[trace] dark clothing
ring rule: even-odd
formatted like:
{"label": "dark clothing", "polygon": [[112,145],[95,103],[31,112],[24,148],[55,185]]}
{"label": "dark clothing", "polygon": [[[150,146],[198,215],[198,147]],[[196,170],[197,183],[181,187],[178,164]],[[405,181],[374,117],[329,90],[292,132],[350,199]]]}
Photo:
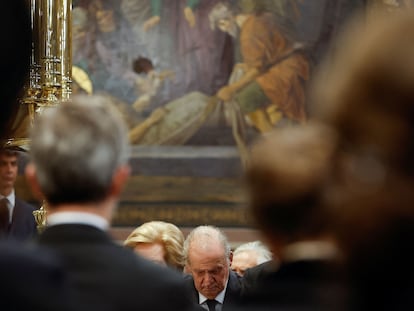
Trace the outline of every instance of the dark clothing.
{"label": "dark clothing", "polygon": [[[342,310],[346,310],[346,291],[341,280],[341,276],[340,269],[333,263],[323,260],[300,260],[281,264],[277,270],[266,272],[262,267],[256,270],[260,275],[256,277],[257,282],[256,286],[243,294],[241,306],[234,306],[234,310]],[[249,275],[250,280],[255,278]]]}
{"label": "dark clothing", "polygon": [[[226,291],[225,296],[223,303],[223,310],[227,310],[227,305],[238,304],[240,300],[241,288],[240,278],[237,274],[230,270],[229,273],[229,278]],[[185,276],[186,287],[190,294],[190,299],[193,304],[199,305],[199,294],[197,290],[194,285],[194,281],[191,275]]]}
{"label": "dark clothing", "polygon": [[35,237],[37,233],[36,222],[33,213],[36,207],[16,197],[15,200],[15,205],[13,210],[12,221],[9,228],[7,235],[8,238],[19,240],[27,240]]}
{"label": "dark clothing", "polygon": [[242,278],[242,293],[241,291],[242,296],[250,295],[253,291],[254,292],[264,279],[266,279],[268,275],[277,271],[279,264],[272,260],[268,261],[253,267],[246,270]]}
{"label": "dark clothing", "polygon": [[178,273],[169,269],[154,264],[135,255],[132,251],[114,243],[106,233],[101,230],[89,225],[63,224],[49,227],[39,236],[39,244],[50,248],[57,252],[61,259],[67,272],[70,285],[73,289],[75,299],[90,310],[110,311],[127,310],[135,311],[140,310],[189,310],[191,304],[185,291],[182,276]]}
{"label": "dark clothing", "polygon": [[65,274],[57,257],[49,251],[43,248],[25,245],[17,241],[2,241],[0,244],[0,273],[1,277],[0,292],[1,306],[2,310],[20,310],[24,311],[33,310],[51,311],[60,310],[64,311],[73,310],[79,310],[73,307],[74,300],[69,299],[69,293]]}

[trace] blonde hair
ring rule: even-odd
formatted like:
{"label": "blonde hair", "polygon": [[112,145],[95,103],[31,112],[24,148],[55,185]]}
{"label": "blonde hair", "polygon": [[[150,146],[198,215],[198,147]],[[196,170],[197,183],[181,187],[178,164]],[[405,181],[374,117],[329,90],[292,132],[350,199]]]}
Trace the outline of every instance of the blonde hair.
{"label": "blonde hair", "polygon": [[124,242],[124,245],[130,248],[134,248],[138,243],[160,243],[163,245],[165,252],[165,260],[168,266],[173,267],[179,270],[182,270],[184,266],[184,257],[183,253],[184,235],[178,227],[171,223],[160,221],[150,221],[152,222],[147,222],[136,228],[128,237]]}

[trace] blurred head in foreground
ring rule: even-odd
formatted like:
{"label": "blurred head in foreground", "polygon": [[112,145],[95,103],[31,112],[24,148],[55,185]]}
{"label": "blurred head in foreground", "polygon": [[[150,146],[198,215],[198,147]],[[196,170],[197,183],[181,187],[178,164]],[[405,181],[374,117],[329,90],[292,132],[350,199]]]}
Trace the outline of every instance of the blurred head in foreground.
{"label": "blurred head in foreground", "polygon": [[246,177],[251,199],[251,211],[258,226],[268,240],[269,246],[276,256],[283,261],[282,248],[288,244],[308,239],[318,239],[324,237],[329,231],[329,219],[327,211],[321,202],[321,192],[330,169],[331,159],[334,148],[335,136],[327,128],[315,123],[306,124],[308,125],[278,129],[262,137],[252,148],[250,165],[247,170]]}
{"label": "blurred head in foreground", "polygon": [[106,98],[99,96],[74,96],[71,101],[61,103],[55,108],[46,109],[36,120],[30,135],[31,142],[30,147],[31,162],[26,168],[26,175],[35,193],[39,194],[47,200],[49,208],[52,213],[55,208],[69,207],[77,205],[88,207],[106,205],[112,207],[103,211],[105,217],[110,217],[114,206],[120,194],[121,189],[129,174],[129,168],[128,164],[129,150],[126,127],[117,110],[110,104]]}
{"label": "blurred head in foreground", "polygon": [[[316,80],[314,103],[314,116],[337,131],[338,139],[336,165],[329,194],[330,202],[336,209],[340,224],[337,228],[339,240],[347,256],[350,270],[362,309],[379,307],[396,309],[400,306],[411,306],[413,273],[412,264],[414,257],[410,246],[414,237],[414,105],[414,34],[411,30],[414,26],[414,14],[411,10],[392,15],[381,14],[368,20],[358,20],[351,25],[340,41],[332,58],[325,64]],[[378,283],[379,276],[387,282]]]}

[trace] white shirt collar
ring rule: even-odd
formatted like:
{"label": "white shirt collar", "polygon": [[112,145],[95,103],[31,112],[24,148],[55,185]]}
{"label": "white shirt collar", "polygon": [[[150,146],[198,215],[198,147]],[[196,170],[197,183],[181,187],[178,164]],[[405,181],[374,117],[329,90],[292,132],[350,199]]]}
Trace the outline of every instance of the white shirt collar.
{"label": "white shirt collar", "polygon": [[93,226],[104,231],[106,231],[109,227],[108,221],[104,218],[95,214],[84,212],[79,212],[67,211],[65,212],[57,212],[52,214],[47,217],[47,225],[50,226],[62,224],[83,224]]}
{"label": "white shirt collar", "polygon": [[[229,276],[226,283],[224,289],[213,299],[215,300],[221,304],[223,304],[225,296],[225,293],[227,288],[228,282],[230,275]],[[209,299],[203,295],[199,292],[199,304],[203,304],[207,300]]]}

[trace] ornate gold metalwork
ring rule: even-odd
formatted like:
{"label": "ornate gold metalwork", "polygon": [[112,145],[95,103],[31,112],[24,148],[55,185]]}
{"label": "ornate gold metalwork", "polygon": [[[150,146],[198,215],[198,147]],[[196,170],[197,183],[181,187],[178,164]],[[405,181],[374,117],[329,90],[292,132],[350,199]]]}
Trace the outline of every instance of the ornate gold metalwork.
{"label": "ornate gold metalwork", "polygon": [[42,207],[41,205],[40,209],[33,211],[33,215],[35,219],[37,225],[37,229],[39,234],[43,232],[46,227],[46,217],[47,213],[46,208],[46,202],[43,202]]}
{"label": "ornate gold metalwork", "polygon": [[69,99],[71,92],[72,75],[71,70],[72,66],[71,35],[71,22],[72,0],[30,0],[30,6],[32,33],[32,52],[30,64],[30,72],[29,81],[22,99],[18,115],[12,127],[12,137],[1,143],[5,146],[19,148],[27,150],[29,141],[28,138],[28,129],[34,121],[37,115],[46,109],[55,107],[59,101]]}
{"label": "ornate gold metalwork", "polygon": [[[25,96],[21,103],[27,107],[30,123],[34,122],[37,114],[40,114],[43,110],[55,107],[60,100],[68,100],[71,93],[72,58],[71,43],[72,38],[71,33],[71,20],[72,0],[31,0],[31,12],[33,39],[30,75],[29,85]],[[37,225],[38,232],[40,233],[46,228],[46,202],[43,202],[41,208],[33,212]],[[27,139],[16,139],[15,143],[20,144],[27,143]]]}

